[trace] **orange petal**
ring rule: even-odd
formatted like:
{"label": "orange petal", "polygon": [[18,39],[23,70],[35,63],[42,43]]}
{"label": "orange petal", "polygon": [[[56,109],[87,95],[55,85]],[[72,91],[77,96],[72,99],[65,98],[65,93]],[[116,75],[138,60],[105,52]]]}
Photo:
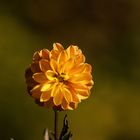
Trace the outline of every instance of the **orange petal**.
{"label": "orange petal", "polygon": [[72,102],[79,103],[80,101],[75,90],[71,89],[69,89],[72,96]]}
{"label": "orange petal", "polygon": [[40,102],[45,102],[49,100],[51,96],[51,90],[45,92],[42,92],[40,99]]}
{"label": "orange petal", "polygon": [[57,92],[54,97],[53,100],[54,104],[57,106],[61,104],[63,99],[63,94],[61,90],[57,90]]}
{"label": "orange petal", "polygon": [[90,64],[86,63],[85,62],[85,67],[84,72],[89,72],[90,74],[92,70],[92,66]]}
{"label": "orange petal", "polygon": [[49,60],[49,52],[50,54],[49,50],[45,49],[43,49],[42,52],[42,58],[45,59]]}
{"label": "orange petal", "polygon": [[49,61],[45,59],[41,59],[39,62],[40,69],[44,72],[45,72],[50,69],[51,69]]}
{"label": "orange petal", "polygon": [[60,51],[64,50],[63,46],[59,43],[54,43],[53,45],[53,49],[56,50]]}
{"label": "orange petal", "polygon": [[33,62],[31,65],[31,70],[33,73],[40,72],[41,72],[40,68],[39,67],[39,63],[37,62]]}
{"label": "orange petal", "polygon": [[43,83],[47,81],[48,81],[44,73],[36,73],[32,76],[35,81],[39,83]]}
{"label": "orange petal", "polygon": [[63,110],[67,110],[68,108],[68,103],[64,97],[61,104],[61,106]]}
{"label": "orange petal", "polygon": [[68,103],[72,101],[72,96],[69,90],[65,88],[64,87],[63,92],[64,96],[66,100]]}
{"label": "orange petal", "polygon": [[89,96],[89,91],[87,90],[77,90],[77,93],[83,96]]}
{"label": "orange petal", "polygon": [[40,92],[41,86],[39,85],[35,86],[30,92],[31,92],[31,96],[36,99],[39,99],[41,95],[41,90]]}
{"label": "orange petal", "polygon": [[69,109],[72,110],[76,109],[78,107],[78,103],[70,103],[69,105]]}

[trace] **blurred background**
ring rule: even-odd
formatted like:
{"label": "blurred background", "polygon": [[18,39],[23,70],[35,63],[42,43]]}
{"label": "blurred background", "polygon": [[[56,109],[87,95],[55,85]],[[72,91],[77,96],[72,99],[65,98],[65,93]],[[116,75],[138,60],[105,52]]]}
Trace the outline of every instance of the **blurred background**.
{"label": "blurred background", "polygon": [[78,45],[86,56],[86,61],[92,64],[93,68],[93,74],[95,85],[92,90],[92,94],[89,99],[82,102],[79,106],[77,110],[73,111],[61,112],[59,117],[60,129],[64,114],[67,113],[70,125],[70,128],[73,133],[73,140],[140,140],[140,0],[134,0],[75,0],[68,1],[62,0],[58,1],[52,0],[0,0],[0,140],[10,140],[10,138],[14,138],[16,140],[43,140],[43,130],[47,127],[53,130],[53,111],[40,107],[34,103],[33,99],[27,94],[24,73],[31,61],[33,53],[37,50],[44,48],[51,49],[53,42],[61,42],[66,48],[71,44]]}

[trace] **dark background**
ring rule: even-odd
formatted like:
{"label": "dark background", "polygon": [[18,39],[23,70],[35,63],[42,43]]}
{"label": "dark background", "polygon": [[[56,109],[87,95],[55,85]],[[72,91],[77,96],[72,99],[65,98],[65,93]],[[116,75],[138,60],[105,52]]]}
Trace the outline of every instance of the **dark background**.
{"label": "dark background", "polygon": [[56,1],[52,0],[1,0],[0,3],[0,140],[10,140],[10,138],[14,138],[16,140],[43,140],[42,135],[44,128],[48,127],[53,130],[53,111],[48,109],[42,108],[35,104],[32,98],[27,94],[24,76],[24,72],[27,66],[30,64],[33,53],[37,50],[44,48],[51,49],[53,42],[59,42],[63,44],[65,48],[72,44],[78,45],[82,49],[88,63],[92,64],[93,68],[93,74],[95,85],[92,90],[92,94],[88,100],[83,101],[75,111],[60,112],[60,126],[64,114],[67,113],[71,129],[73,133],[73,140],[140,140],[140,0],[73,0],[69,1],[63,0]]}

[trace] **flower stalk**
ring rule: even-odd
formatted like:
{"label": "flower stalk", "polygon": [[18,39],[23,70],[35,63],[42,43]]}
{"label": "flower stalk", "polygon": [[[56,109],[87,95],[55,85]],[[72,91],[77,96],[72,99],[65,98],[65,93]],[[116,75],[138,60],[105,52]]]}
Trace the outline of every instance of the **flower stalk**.
{"label": "flower stalk", "polygon": [[54,110],[55,117],[54,118],[54,136],[55,140],[58,140],[58,110]]}

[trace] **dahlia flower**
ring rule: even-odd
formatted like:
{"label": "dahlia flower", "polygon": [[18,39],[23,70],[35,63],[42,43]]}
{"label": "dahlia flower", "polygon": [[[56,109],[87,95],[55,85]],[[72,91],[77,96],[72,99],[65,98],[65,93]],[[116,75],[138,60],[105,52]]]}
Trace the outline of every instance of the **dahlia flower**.
{"label": "dahlia flower", "polygon": [[85,57],[82,52],[77,46],[71,45],[66,49],[64,49],[62,45],[58,43],[54,43],[53,45],[53,49],[50,51],[46,49],[43,49],[34,53],[32,62],[29,67],[26,71],[25,75],[27,86],[28,91],[29,93],[35,100],[38,104],[47,107],[51,107],[55,109],[62,110],[72,110],[77,108],[78,103],[80,103],[82,99],[83,100],[88,98],[90,94],[90,90],[93,86],[93,82],[91,73],[92,69],[91,65],[87,63],[85,63]]}

